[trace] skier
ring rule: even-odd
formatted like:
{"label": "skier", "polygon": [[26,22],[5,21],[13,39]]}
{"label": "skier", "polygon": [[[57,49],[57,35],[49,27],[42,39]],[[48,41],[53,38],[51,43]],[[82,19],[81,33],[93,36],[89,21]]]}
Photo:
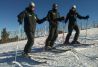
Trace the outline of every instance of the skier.
{"label": "skier", "polygon": [[79,35],[80,32],[77,24],[77,18],[82,19],[88,19],[90,17],[88,15],[84,17],[78,14],[78,12],[76,10],[76,5],[73,5],[68,14],[67,15],[66,19],[65,20],[65,25],[69,19],[68,32],[68,33],[65,40],[64,45],[66,44],[70,44],[69,41],[69,39],[71,35],[73,30],[77,31],[76,32],[73,40],[71,43],[72,44],[80,44],[80,42],[78,40],[77,42]]}
{"label": "skier", "polygon": [[34,43],[34,38],[36,26],[36,23],[40,23],[39,24],[43,22],[44,22],[44,18],[40,20],[34,12],[35,8],[35,6],[34,2],[31,2],[28,7],[17,16],[18,18],[19,25],[20,24],[22,24],[24,20],[24,30],[28,40],[27,43],[24,48],[24,52],[23,55],[28,56],[28,53],[32,52],[31,51],[31,49]]}
{"label": "skier", "polygon": [[55,41],[58,36],[58,30],[57,32],[58,26],[58,21],[60,21],[64,19],[64,17],[60,17],[60,15],[57,9],[58,9],[58,5],[54,3],[52,6],[52,10],[49,11],[46,17],[46,20],[50,21],[49,22],[49,35],[47,39],[46,38],[45,46],[45,50],[49,50],[52,49],[53,45]]}

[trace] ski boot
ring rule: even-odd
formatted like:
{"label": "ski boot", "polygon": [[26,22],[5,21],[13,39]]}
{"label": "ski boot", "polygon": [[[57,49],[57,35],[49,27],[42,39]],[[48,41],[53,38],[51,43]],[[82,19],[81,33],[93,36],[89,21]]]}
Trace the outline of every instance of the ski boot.
{"label": "ski boot", "polygon": [[71,44],[80,44],[80,42],[78,41],[72,41]]}
{"label": "ski boot", "polygon": [[22,54],[23,57],[30,58],[29,54],[24,52]]}
{"label": "ski boot", "polygon": [[68,41],[66,41],[62,44],[65,45],[69,45],[71,43]]}
{"label": "ski boot", "polygon": [[57,49],[55,47],[47,46],[46,48],[45,46],[45,51],[49,51],[53,49]]}

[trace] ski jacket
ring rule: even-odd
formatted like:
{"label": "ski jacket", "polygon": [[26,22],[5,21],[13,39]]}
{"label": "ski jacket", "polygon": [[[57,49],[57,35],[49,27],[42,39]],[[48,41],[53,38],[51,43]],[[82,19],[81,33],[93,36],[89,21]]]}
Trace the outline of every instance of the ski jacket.
{"label": "ski jacket", "polygon": [[44,20],[45,19],[40,20],[34,12],[33,12],[28,8],[27,8],[23,11],[17,16],[18,18],[19,23],[22,24],[24,21],[24,31],[27,32],[35,32],[36,27],[36,23],[40,23],[39,24],[43,22]]}
{"label": "ski jacket", "polygon": [[46,17],[49,22],[49,27],[57,27],[58,25],[58,21],[55,19],[60,18],[60,15],[58,11],[56,11],[50,10],[47,15],[47,17]]}
{"label": "ski jacket", "polygon": [[69,25],[74,26],[72,25],[77,25],[77,18],[82,19],[86,19],[88,18],[80,15],[79,14],[78,12],[74,12],[71,10],[70,10],[66,17],[65,22],[66,24],[69,19]]}

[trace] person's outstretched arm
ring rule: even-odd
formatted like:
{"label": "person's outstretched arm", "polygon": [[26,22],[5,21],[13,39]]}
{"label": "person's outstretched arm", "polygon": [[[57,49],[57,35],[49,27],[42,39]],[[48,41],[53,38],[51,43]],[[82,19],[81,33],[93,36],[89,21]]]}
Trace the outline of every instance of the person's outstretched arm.
{"label": "person's outstretched arm", "polygon": [[36,15],[37,23],[39,24],[44,23],[42,22],[46,21],[46,17],[42,18],[44,19],[39,19]]}
{"label": "person's outstretched arm", "polygon": [[63,15],[61,18],[60,13],[58,13],[58,18],[55,19],[55,21],[61,21],[65,20],[65,17]]}
{"label": "person's outstretched arm", "polygon": [[69,18],[69,13],[68,13],[65,19],[65,24],[66,24]]}
{"label": "person's outstretched arm", "polygon": [[37,22],[40,24],[44,22],[44,21],[48,21],[52,18],[50,17],[51,11],[49,11],[47,15],[45,15],[47,16],[42,19],[39,19],[37,16]]}
{"label": "person's outstretched arm", "polygon": [[22,12],[17,16],[19,24],[22,24],[23,21],[25,16],[25,11]]}
{"label": "person's outstretched arm", "polygon": [[80,19],[88,19],[89,18],[88,14],[87,16],[82,16],[78,13],[77,12],[77,17]]}
{"label": "person's outstretched arm", "polygon": [[65,17],[63,16],[59,18],[54,19],[57,21],[61,21],[65,19]]}

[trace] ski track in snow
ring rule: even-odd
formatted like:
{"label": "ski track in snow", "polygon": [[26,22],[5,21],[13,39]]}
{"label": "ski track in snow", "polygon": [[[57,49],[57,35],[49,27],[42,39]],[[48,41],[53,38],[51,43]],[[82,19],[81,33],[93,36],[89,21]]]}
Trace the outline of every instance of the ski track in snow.
{"label": "ski track in snow", "polygon": [[[86,39],[87,39],[86,43],[95,43],[95,45],[87,46],[69,46],[63,47],[65,46],[60,47],[56,47],[59,49],[63,49],[61,50],[71,48],[71,50],[63,52],[54,52],[44,51],[43,49],[45,40],[47,37],[48,36],[37,38],[35,38],[35,43],[33,47],[32,48],[32,52],[31,57],[32,55],[31,59],[29,58],[25,58],[20,56],[17,56],[16,61],[15,60],[15,52],[17,44],[18,46],[18,52],[17,50],[18,55],[20,55],[22,52],[26,42],[28,41],[26,40],[18,42],[14,42],[5,44],[0,44],[0,67],[98,67],[98,33],[95,32],[98,32],[98,28],[92,28],[87,31],[88,34]],[[79,39],[80,42],[85,43],[85,30],[83,30],[79,33],[81,33]],[[58,37],[57,42],[56,40],[55,47],[57,44],[61,44],[63,40],[62,38],[63,38],[62,34],[61,33]],[[47,63],[44,63],[44,61],[47,61]],[[66,34],[65,32],[65,36],[66,38]],[[73,38],[73,34],[72,37],[70,38]],[[69,40],[72,41],[72,39]],[[73,33],[74,35],[74,32]]]}

